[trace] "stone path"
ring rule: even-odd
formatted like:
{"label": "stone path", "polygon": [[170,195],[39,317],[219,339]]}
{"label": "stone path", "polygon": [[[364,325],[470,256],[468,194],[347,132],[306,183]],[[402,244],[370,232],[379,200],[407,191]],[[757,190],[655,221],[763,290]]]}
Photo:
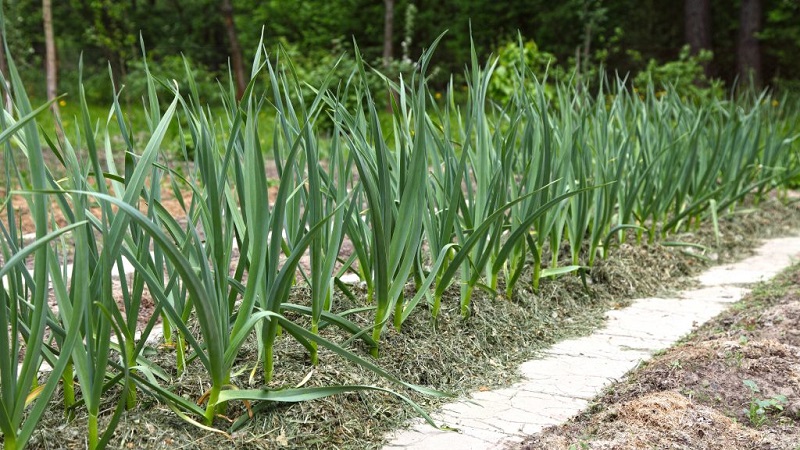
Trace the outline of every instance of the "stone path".
{"label": "stone path", "polygon": [[583,410],[604,387],[636,367],[655,352],[668,348],[683,336],[720,313],[731,303],[738,301],[751,290],[746,286],[772,278],[800,257],[800,236],[770,240],[757,249],[755,255],[736,263],[713,267],[697,277],[701,287],[695,290],[680,292],[676,298],[648,298],[635,300],[630,307],[609,311],[607,325],[590,336],[560,342],[544,352],[543,358],[526,362],[518,368],[524,380],[506,389],[473,393],[471,398],[449,403],[433,415],[434,420],[458,431],[440,431],[417,419],[409,428],[392,434],[384,450],[412,449],[416,450],[441,449],[468,450],[501,449],[548,426],[559,424]]}

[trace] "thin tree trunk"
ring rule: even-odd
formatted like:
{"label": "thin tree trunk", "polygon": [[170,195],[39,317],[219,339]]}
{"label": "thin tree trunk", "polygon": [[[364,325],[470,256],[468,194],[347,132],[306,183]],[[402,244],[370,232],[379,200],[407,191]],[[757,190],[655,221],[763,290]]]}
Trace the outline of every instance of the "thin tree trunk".
{"label": "thin tree trunk", "polygon": [[[384,69],[388,69],[394,58],[393,45],[394,23],[394,0],[384,0],[385,9],[384,22],[383,56],[383,61]],[[386,111],[390,113],[392,112],[392,100],[396,97],[390,89],[388,96],[388,100],[386,106]]]}
{"label": "thin tree trunk", "polygon": [[242,97],[247,84],[247,78],[245,73],[241,48],[238,39],[234,21],[234,11],[230,0],[222,0],[221,10],[229,43],[231,55],[231,62],[236,84],[236,92],[237,100]]}
{"label": "thin tree trunk", "polygon": [[394,0],[384,0],[385,10],[384,22],[383,57],[383,63],[385,67],[388,67],[392,61],[394,56],[393,47],[394,16]]}
{"label": "thin tree trunk", "polygon": [[737,57],[737,72],[740,78],[739,83],[745,83],[752,82],[756,87],[760,87],[762,82],[761,65],[761,55],[759,43],[756,35],[760,31],[761,25],[761,17],[762,9],[760,0],[742,0],[740,14],[740,24],[738,40]]}
{"label": "thin tree trunk", "polygon": [[[51,0],[43,0],[42,3],[46,54],[45,59],[46,81],[46,88],[47,100],[50,101],[57,97],[57,66],[56,49],[54,37],[52,17],[52,5]],[[57,102],[54,102],[51,107],[54,114],[59,115],[59,106]]]}
{"label": "thin tree trunk", "polygon": [[[684,33],[686,43],[690,46],[692,55],[696,55],[702,50],[712,50],[712,34],[711,7],[710,0],[685,0],[684,5],[685,32]],[[702,63],[706,77],[711,77],[713,71],[709,60]]]}

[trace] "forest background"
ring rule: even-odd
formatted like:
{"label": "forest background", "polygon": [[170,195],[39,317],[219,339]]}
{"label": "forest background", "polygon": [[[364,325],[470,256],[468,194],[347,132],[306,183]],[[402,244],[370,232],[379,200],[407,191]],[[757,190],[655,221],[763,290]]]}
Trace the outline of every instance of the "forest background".
{"label": "forest background", "polygon": [[42,100],[75,90],[79,75],[79,61],[83,60],[83,79],[90,102],[105,103],[112,96],[112,80],[117,89],[124,85],[122,100],[138,103],[145,89],[140,35],[143,40],[152,72],[167,79],[184,77],[183,57],[191,63],[204,98],[213,103],[219,92],[218,80],[227,84],[229,70],[240,92],[247,81],[248,67],[263,30],[266,49],[284,48],[294,63],[300,79],[312,86],[320,82],[343,54],[337,70],[345,77],[353,66],[353,39],[369,64],[391,75],[410,71],[423,49],[444,31],[448,33],[436,52],[432,84],[444,90],[452,75],[457,86],[470,59],[470,39],[483,60],[499,55],[499,66],[492,83],[493,97],[502,100],[512,85],[510,73],[504,81],[504,67],[518,61],[521,42],[526,62],[549,81],[577,77],[595,81],[599,72],[627,77],[628,83],[644,85],[651,78],[658,87],[667,84],[690,95],[727,95],[735,86],[752,85],[797,92],[800,79],[800,0],[569,0],[563,1],[529,0],[494,1],[486,0],[13,0],[5,0],[4,9],[8,45],[19,64],[30,94]]}

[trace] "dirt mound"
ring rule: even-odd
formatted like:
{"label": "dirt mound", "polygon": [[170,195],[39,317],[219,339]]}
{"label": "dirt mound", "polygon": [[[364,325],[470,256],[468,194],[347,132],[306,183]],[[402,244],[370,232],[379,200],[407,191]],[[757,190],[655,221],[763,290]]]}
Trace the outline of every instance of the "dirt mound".
{"label": "dirt mound", "polygon": [[757,338],[779,340],[784,343],[800,348],[800,301],[794,301],[784,305],[779,305],[765,312],[759,319],[761,325],[755,334]]}
{"label": "dirt mound", "polygon": [[[636,450],[650,448],[667,449],[713,449],[718,450],[752,448],[761,440],[760,433],[743,426],[711,408],[696,404],[676,391],[667,391],[647,395],[621,405],[605,413],[601,419],[604,423],[603,430],[593,437],[590,449]],[[551,440],[546,439],[529,448],[544,448],[562,449],[581,448],[580,439],[576,448],[575,443],[562,437]]]}

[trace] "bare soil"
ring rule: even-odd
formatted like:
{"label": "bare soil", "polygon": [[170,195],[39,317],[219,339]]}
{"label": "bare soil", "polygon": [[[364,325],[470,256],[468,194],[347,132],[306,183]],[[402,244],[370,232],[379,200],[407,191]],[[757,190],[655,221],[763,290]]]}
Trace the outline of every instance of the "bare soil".
{"label": "bare soil", "polygon": [[776,280],[761,286],[752,294],[681,342],[610,387],[594,402],[589,410],[563,425],[549,428],[525,441],[518,449],[601,449],[605,450],[648,449],[757,449],[761,450],[800,449],[800,304],[800,266],[796,266]]}

